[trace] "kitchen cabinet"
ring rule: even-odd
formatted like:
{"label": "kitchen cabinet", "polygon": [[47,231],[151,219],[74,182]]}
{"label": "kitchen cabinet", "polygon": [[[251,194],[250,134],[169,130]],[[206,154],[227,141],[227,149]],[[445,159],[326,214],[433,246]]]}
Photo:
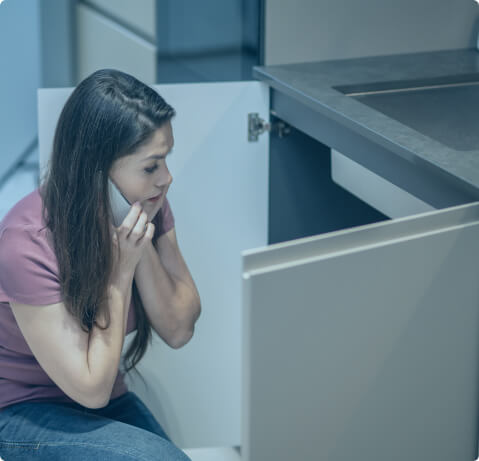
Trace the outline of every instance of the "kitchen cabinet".
{"label": "kitchen cabinet", "polygon": [[479,254],[479,202],[463,205],[243,251],[242,312],[243,318],[242,457],[246,460],[277,459],[313,459],[333,461],[358,460],[473,460],[477,458],[478,350],[479,299],[477,258]]}
{"label": "kitchen cabinet", "polygon": [[[202,311],[192,340],[180,350],[170,349],[156,336],[138,367],[148,384],[147,389],[133,373],[126,382],[142,398],[174,441],[182,448],[241,445],[245,459],[310,459],[315,447],[330,460],[344,460],[360,453],[372,459],[392,459],[400,439],[410,437],[408,459],[416,460],[427,446],[430,458],[448,460],[441,435],[449,434],[447,426],[470,427],[470,433],[463,432],[447,442],[451,452],[474,456],[478,447],[465,444],[477,430],[477,391],[478,363],[475,352],[478,348],[479,293],[477,287],[479,201],[275,244],[268,246],[268,177],[269,133],[260,134],[257,141],[248,141],[248,113],[269,122],[269,85],[259,81],[152,85],[178,112],[172,123],[176,147],[167,162],[174,180],[167,194],[175,217],[178,242],[201,295]],[[46,165],[59,112],[73,88],[39,89],[40,168]],[[437,414],[437,426],[423,427],[420,420],[407,420],[413,411],[429,421],[431,414]],[[274,451],[264,454],[264,441]],[[302,436],[293,441],[288,432]],[[315,400],[317,395],[328,396],[327,400]],[[399,420],[411,422],[408,430]],[[382,443],[371,443],[376,435]],[[125,349],[133,336],[126,337]]]}
{"label": "kitchen cabinet", "polygon": [[113,67],[131,74],[147,83],[166,83],[251,80],[251,67],[259,63],[263,2],[259,0],[226,1],[210,0],[198,3],[181,0],[137,0],[133,2],[126,0],[81,0],[75,3],[75,45],[78,57],[76,61],[76,82],[80,81],[95,70],[105,67]]}
{"label": "kitchen cabinet", "polygon": [[[77,63],[77,82],[81,81],[95,70],[102,68],[116,68],[132,74],[137,78],[149,84],[156,82],[157,72],[157,47],[142,36],[134,33],[121,23],[113,20],[87,5],[82,3],[76,3]],[[142,17],[132,16],[131,20],[138,20]]]}
{"label": "kitchen cabinet", "polygon": [[156,0],[141,0],[134,3],[128,0],[116,0],[114,3],[107,0],[87,0],[88,4],[93,6],[100,12],[107,14],[116,21],[134,30],[140,35],[144,36],[145,38],[154,42],[157,36],[156,16],[157,14],[157,4]]}

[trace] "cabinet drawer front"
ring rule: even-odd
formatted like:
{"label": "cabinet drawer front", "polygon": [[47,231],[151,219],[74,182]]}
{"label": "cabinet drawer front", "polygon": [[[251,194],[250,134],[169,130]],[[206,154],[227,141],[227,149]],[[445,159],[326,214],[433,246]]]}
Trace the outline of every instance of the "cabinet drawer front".
{"label": "cabinet drawer front", "polygon": [[129,73],[147,84],[156,83],[156,72],[157,64],[156,47],[128,30],[88,7],[77,3],[77,48],[78,64],[77,81],[81,80],[97,69],[104,68],[115,68]]}
{"label": "cabinet drawer front", "polygon": [[243,252],[243,382],[242,453],[246,459],[324,459],[329,461],[364,460],[426,460],[475,459],[477,455],[479,364],[479,291],[477,287],[479,276],[479,206],[477,202],[446,209],[301,239]]}
{"label": "cabinet drawer front", "polygon": [[89,4],[93,5],[108,16],[121,22],[135,30],[139,31],[155,43],[156,41],[156,0],[116,0],[112,2],[111,0],[88,0]]}

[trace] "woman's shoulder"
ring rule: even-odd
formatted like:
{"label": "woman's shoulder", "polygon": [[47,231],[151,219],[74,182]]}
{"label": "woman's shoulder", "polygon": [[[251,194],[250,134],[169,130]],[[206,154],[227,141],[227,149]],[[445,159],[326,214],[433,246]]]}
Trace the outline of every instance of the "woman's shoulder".
{"label": "woman's shoulder", "polygon": [[32,304],[60,299],[60,293],[57,261],[50,236],[50,230],[45,227],[41,217],[41,199],[37,191],[33,191],[14,205],[0,223],[0,295],[6,300],[19,303]]}
{"label": "woman's shoulder", "polygon": [[36,229],[40,231],[45,225],[42,215],[42,200],[38,188],[24,196],[11,207],[0,222],[0,236],[5,228],[28,229],[32,231]]}
{"label": "woman's shoulder", "polygon": [[53,249],[51,234],[49,230],[45,225],[42,215],[42,201],[38,188],[25,196],[12,206],[12,207],[0,222],[0,256],[10,259],[23,256],[36,259],[37,257],[45,263],[50,259],[52,263],[56,260]]}

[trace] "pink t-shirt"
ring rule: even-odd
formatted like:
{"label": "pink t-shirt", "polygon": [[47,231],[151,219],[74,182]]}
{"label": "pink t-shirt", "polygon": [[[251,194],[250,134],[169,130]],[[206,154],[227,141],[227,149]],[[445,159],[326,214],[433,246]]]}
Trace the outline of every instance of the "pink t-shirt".
{"label": "pink t-shirt", "polygon": [[[33,305],[47,305],[62,301],[59,282],[57,261],[50,238],[42,216],[42,201],[38,188],[13,205],[0,223],[0,409],[18,402],[29,400],[34,401],[50,401],[73,402],[50,378],[41,367],[22,335],[9,304],[10,301]],[[161,213],[163,217],[163,224],[160,234],[165,233],[174,227],[174,218],[167,197],[157,216]],[[129,390],[123,380],[124,375],[119,369],[110,399],[120,396]],[[129,309],[126,333],[136,330],[136,319],[132,300]],[[158,223],[155,218],[153,221],[157,227]]]}

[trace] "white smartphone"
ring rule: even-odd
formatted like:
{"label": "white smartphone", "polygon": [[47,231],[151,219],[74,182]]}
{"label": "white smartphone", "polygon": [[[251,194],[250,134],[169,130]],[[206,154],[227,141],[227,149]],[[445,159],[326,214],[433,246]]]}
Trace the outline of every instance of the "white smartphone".
{"label": "white smartphone", "polygon": [[112,181],[108,177],[109,188],[109,192],[110,198],[112,217],[115,227],[119,227],[129,212],[132,205],[124,196],[121,192]]}

